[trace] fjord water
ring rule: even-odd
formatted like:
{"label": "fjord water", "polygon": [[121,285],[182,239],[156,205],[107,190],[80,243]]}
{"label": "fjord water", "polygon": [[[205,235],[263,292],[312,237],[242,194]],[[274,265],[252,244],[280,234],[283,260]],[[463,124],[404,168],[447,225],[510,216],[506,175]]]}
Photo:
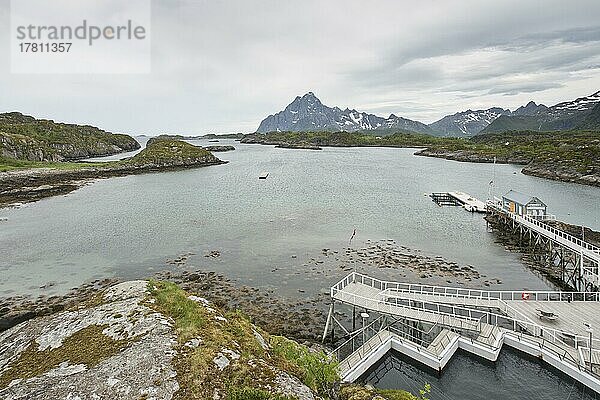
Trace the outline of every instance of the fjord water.
{"label": "fjord water", "polygon": [[[187,253],[194,253],[188,261],[190,267],[221,272],[230,277],[253,285],[273,288],[280,294],[298,294],[297,288],[318,292],[343,276],[344,272],[338,269],[324,276],[300,275],[304,263],[325,248],[344,249],[354,228],[358,233],[351,246],[357,247],[366,240],[394,239],[398,244],[422,250],[424,254],[443,257],[461,264],[470,264],[488,277],[501,279],[501,288],[543,288],[548,286],[521,263],[519,255],[509,252],[495,242],[481,215],[469,213],[457,207],[438,207],[425,194],[437,191],[460,190],[485,200],[489,182],[495,174],[496,195],[513,188],[540,197],[558,218],[600,230],[600,189],[521,175],[519,166],[464,163],[416,156],[413,149],[369,148],[326,148],[321,151],[279,149],[270,146],[246,145],[222,139],[221,144],[234,144],[236,151],[217,154],[229,164],[189,170],[99,180],[65,196],[49,198],[22,208],[0,210],[0,217],[9,219],[0,223],[0,296],[61,292],[90,279],[111,276],[126,278],[145,277],[168,266],[165,261]],[[393,279],[396,271],[373,270],[371,274]],[[209,250],[221,251],[219,258],[202,257]],[[256,179],[262,171],[270,172],[267,180]]]}
{"label": "fjord water", "polygon": [[547,367],[537,360],[527,357],[513,350],[503,349],[495,363],[488,362],[474,356],[459,352],[450,361],[443,373],[439,375],[433,372],[427,372],[413,364],[401,354],[393,352],[385,356],[361,377],[362,382],[384,389],[404,388],[416,394],[428,382],[431,386],[431,393],[427,396],[432,399],[463,400],[519,400],[534,399],[538,400],[575,399],[590,400],[599,398],[599,395],[579,384],[571,378]]}

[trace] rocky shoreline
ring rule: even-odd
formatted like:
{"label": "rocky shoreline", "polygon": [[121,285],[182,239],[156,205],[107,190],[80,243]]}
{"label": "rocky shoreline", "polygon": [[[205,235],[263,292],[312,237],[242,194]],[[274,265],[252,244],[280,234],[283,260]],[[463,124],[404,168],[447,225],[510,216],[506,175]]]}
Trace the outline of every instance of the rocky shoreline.
{"label": "rocky shoreline", "polygon": [[[556,162],[552,163],[531,161],[529,158],[511,157],[497,157],[496,162],[502,164],[515,164],[524,166],[521,171],[523,174],[557,181],[568,182],[600,187],[600,175],[591,171],[580,171],[569,166],[568,162]],[[494,163],[494,157],[489,155],[481,154],[475,152],[459,150],[455,151],[435,149],[431,149],[427,148],[416,152],[415,155],[439,158],[463,162],[484,163]]]}
{"label": "rocky shoreline", "polygon": [[[502,283],[499,279],[482,276],[472,265],[463,265],[438,257],[430,257],[422,254],[417,250],[398,245],[392,240],[368,241],[361,248],[322,249],[319,255],[311,258],[297,267],[292,277],[282,279],[304,280],[309,285],[317,285],[315,290],[307,292],[303,289],[298,290],[299,296],[283,295],[272,289],[241,283],[222,274],[193,267],[190,259],[193,255],[188,253],[165,261],[165,269],[151,278],[175,283],[190,293],[199,293],[221,308],[229,310],[239,309],[251,317],[254,323],[272,334],[283,335],[297,340],[313,342],[319,341],[325,322],[327,307],[330,301],[327,281],[333,283],[353,270],[359,272],[378,276],[384,279],[409,279],[415,282],[446,284],[469,287],[497,285]],[[16,296],[0,300],[0,332],[28,319],[51,314],[58,311],[71,309],[79,304],[88,302],[99,292],[120,281],[114,277],[87,283],[62,296],[42,296],[35,298],[24,296]],[[215,257],[218,251],[205,253],[202,257]],[[274,267],[272,273],[277,273],[278,269]],[[314,279],[322,284],[311,283]]]}
{"label": "rocky shoreline", "polygon": [[[449,150],[425,148],[416,152],[415,155],[439,158],[462,162],[483,163],[494,163],[494,156],[472,152],[473,151],[455,150],[451,151]],[[515,157],[496,157],[496,162],[500,164],[510,164],[525,165],[529,163],[530,159]]]}
{"label": "rocky shoreline", "polygon": [[235,150],[235,147],[230,145],[215,145],[211,146],[204,146],[203,148],[208,151],[213,152],[224,152],[231,151]]}
{"label": "rocky shoreline", "polygon": [[521,172],[526,175],[534,176],[547,179],[593,186],[600,187],[600,175],[596,174],[569,169],[559,164],[532,163],[532,162],[523,168]]}
{"label": "rocky shoreline", "polygon": [[279,148],[290,149],[297,149],[316,150],[322,150],[322,147],[321,147],[307,143],[282,143],[275,146],[275,147]]}
{"label": "rocky shoreline", "polygon": [[415,155],[446,159],[455,161],[477,163],[493,163],[523,165],[522,174],[558,181],[569,182],[600,187],[600,175],[595,168],[582,171],[569,165],[569,161],[545,162],[539,162],[533,161],[529,158],[516,155],[506,157],[500,156],[495,159],[493,155],[485,154],[467,150],[448,150],[425,146],[407,145],[394,145],[382,143],[364,144],[330,143],[321,143],[317,145],[310,143],[299,143],[276,140],[272,140],[266,137],[258,137],[258,135],[246,135],[240,143],[252,144],[273,145],[279,148],[298,149],[310,148],[315,150],[324,147],[377,147],[400,148],[423,148],[414,153]]}

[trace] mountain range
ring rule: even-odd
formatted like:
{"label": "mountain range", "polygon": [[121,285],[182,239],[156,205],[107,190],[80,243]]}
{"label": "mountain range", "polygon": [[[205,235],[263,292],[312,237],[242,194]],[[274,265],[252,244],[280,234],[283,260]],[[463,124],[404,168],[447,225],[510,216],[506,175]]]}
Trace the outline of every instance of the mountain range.
{"label": "mountain range", "polygon": [[283,110],[267,117],[261,122],[257,132],[262,133],[277,131],[301,132],[310,131],[344,131],[348,132],[365,131],[373,131],[381,134],[397,132],[411,132],[450,137],[471,137],[479,133],[498,132],[510,130],[565,130],[577,128],[586,129],[600,129],[598,118],[594,118],[592,111],[596,105],[600,104],[600,91],[591,95],[560,103],[550,107],[531,101],[513,111],[498,107],[479,110],[467,110],[446,116],[428,125],[421,122],[390,114],[387,118],[349,108],[329,107],[325,105],[311,92],[298,96]]}
{"label": "mountain range", "polygon": [[289,131],[293,132],[312,131],[343,131],[350,132],[370,130],[384,130],[407,131],[430,134],[434,133],[426,124],[397,116],[393,114],[386,118],[347,108],[343,110],[337,107],[329,107],[323,104],[311,91],[302,96],[297,96],[284,110],[269,116],[261,122],[257,132],[262,133],[277,131]]}
{"label": "mountain range", "polygon": [[509,130],[525,130],[550,131],[576,129],[599,129],[600,125],[594,124],[588,118],[594,109],[600,102],[600,91],[589,96],[578,98],[572,101],[562,102],[553,106],[538,110],[530,114],[514,115],[516,114],[500,116],[481,131],[481,133],[502,132]]}

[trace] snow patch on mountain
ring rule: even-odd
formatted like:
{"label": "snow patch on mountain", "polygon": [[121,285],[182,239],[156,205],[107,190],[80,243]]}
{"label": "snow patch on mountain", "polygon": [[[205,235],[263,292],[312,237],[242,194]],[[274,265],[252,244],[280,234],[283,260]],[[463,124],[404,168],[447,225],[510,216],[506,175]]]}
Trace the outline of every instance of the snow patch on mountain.
{"label": "snow patch on mountain", "polygon": [[421,133],[432,133],[426,124],[397,116],[393,114],[386,118],[348,108],[343,110],[338,107],[330,107],[323,105],[319,99],[312,92],[308,92],[302,97],[298,96],[282,111],[269,116],[262,121],[256,132],[263,133],[277,131],[296,131],[294,132],[319,130],[332,131],[345,131],[349,132],[388,129],[402,131],[411,131]]}

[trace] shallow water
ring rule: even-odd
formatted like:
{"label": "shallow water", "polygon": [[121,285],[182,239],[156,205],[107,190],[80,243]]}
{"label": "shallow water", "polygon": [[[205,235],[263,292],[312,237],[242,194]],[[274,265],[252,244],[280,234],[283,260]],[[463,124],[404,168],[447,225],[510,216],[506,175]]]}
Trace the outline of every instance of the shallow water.
{"label": "shallow water", "polygon": [[437,400],[477,400],[481,399],[492,400],[525,400],[534,399],[538,400],[575,399],[589,400],[600,398],[598,394],[578,384],[572,379],[554,370],[548,368],[536,360],[511,350],[502,350],[496,363],[491,363],[465,353],[457,353],[451,360],[441,376],[428,372],[412,363],[399,353],[389,353],[361,377],[361,381],[383,389],[402,389],[417,393],[427,382],[432,386],[429,398]]}
{"label": "shallow water", "polygon": [[[487,196],[489,182],[495,173],[498,194],[512,188],[540,197],[559,218],[600,230],[600,188],[550,181],[520,174],[518,166],[462,163],[440,159],[414,156],[412,149],[362,148],[326,148],[321,151],[279,149],[269,146],[245,145],[224,139],[218,144],[234,144],[236,151],[216,154],[229,164],[190,170],[114,178],[97,181],[65,196],[46,199],[19,209],[0,209],[0,218],[9,218],[0,224],[0,297],[20,294],[59,293],[90,279],[109,276],[128,278],[142,277],[167,267],[165,260],[192,251],[187,267],[215,270],[246,283],[275,289],[281,294],[297,293],[298,287],[318,293],[345,274],[335,267],[335,261],[329,261],[327,274],[316,274],[305,265],[325,247],[342,251],[355,227],[357,232],[352,247],[360,246],[367,240],[394,239],[397,243],[460,263],[473,265],[485,276],[501,279],[503,288],[542,288],[548,286],[522,265],[518,255],[509,252],[495,242],[481,215],[471,214],[457,207],[438,207],[425,194],[436,191],[461,190],[484,200]],[[400,279],[396,271],[375,270],[370,273],[392,279]],[[209,250],[220,250],[221,257],[209,258],[202,256]],[[257,180],[261,171],[269,171],[268,180]],[[50,281],[50,288],[39,288]],[[194,143],[206,145],[207,140]]]}

